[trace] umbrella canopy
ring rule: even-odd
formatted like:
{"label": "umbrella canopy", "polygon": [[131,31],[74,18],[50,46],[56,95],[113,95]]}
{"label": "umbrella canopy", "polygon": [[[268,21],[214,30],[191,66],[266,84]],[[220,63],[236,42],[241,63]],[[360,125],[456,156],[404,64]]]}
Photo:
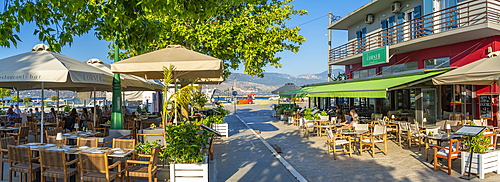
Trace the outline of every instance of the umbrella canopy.
{"label": "umbrella canopy", "polygon": [[151,79],[164,79],[163,68],[172,65],[175,67],[174,74],[175,78],[180,79],[212,78],[220,78],[224,69],[222,61],[216,58],[193,51],[187,49],[179,45],[170,45],[163,49],[144,54],[133,57],[111,64],[111,68],[112,72],[130,74]]}
{"label": "umbrella canopy", "polygon": [[299,89],[302,87],[297,86],[292,83],[286,83],[286,84],[277,89],[273,91],[272,90],[272,94],[278,94],[289,91]]}
{"label": "umbrella canopy", "polygon": [[41,89],[41,83],[44,82],[44,87],[54,89],[78,91],[90,91],[94,89],[94,87],[99,90],[111,90],[113,75],[79,61],[63,55],[41,49],[40,47],[39,51],[29,52],[5,58],[0,60],[0,65],[2,65],[2,69],[0,69],[0,87],[9,88],[15,87],[21,89]]}
{"label": "umbrella canopy", "polygon": [[[199,84],[212,85],[216,85],[221,83],[227,80],[225,78],[224,76],[220,76],[219,78],[201,78],[196,81],[195,84]],[[187,82],[190,83],[195,81],[195,79],[188,79]],[[180,79],[179,81],[178,79],[176,83],[180,83]]]}
{"label": "umbrella canopy", "polygon": [[[161,91],[163,90],[163,86],[153,81],[149,81],[143,78],[137,76],[125,74],[120,74],[122,90],[125,91]],[[101,60],[93,58],[94,59],[89,59],[87,62],[88,65],[95,67],[101,70],[110,74],[113,74],[110,68],[105,65],[104,64]]]}
{"label": "umbrella canopy", "polygon": [[491,85],[496,81],[500,79],[500,57],[491,57],[489,58],[484,58],[474,62],[468,64],[438,76],[434,77],[432,80],[435,85],[443,85],[460,84],[483,85]]}

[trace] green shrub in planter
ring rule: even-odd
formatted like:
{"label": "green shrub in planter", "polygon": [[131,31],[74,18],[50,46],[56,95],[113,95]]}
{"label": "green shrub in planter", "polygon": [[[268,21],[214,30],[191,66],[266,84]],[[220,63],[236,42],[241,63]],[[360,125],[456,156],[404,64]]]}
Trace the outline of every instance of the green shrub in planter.
{"label": "green shrub in planter", "polygon": [[[490,144],[490,137],[484,137],[484,131],[479,134],[473,137],[471,137],[466,140],[468,148],[468,152],[471,153],[473,148],[475,150],[472,152],[479,154],[484,154],[487,150],[488,152],[488,147]],[[475,126],[477,125],[473,122],[471,122],[471,126]]]}
{"label": "green shrub in planter", "polygon": [[322,116],[327,116],[329,114],[325,111],[323,111],[319,114]]}
{"label": "green shrub in planter", "polygon": [[208,144],[207,139],[209,136],[209,132],[205,131],[200,135],[198,132],[200,127],[192,122],[188,122],[184,121],[177,125],[168,125],[165,131],[165,135],[167,159],[176,163],[198,163],[203,161],[203,156],[205,156],[205,153],[201,151],[202,147]]}
{"label": "green shrub in planter", "polygon": [[282,106],[279,110],[279,114],[281,115],[285,114],[284,113],[285,108],[283,107]]}

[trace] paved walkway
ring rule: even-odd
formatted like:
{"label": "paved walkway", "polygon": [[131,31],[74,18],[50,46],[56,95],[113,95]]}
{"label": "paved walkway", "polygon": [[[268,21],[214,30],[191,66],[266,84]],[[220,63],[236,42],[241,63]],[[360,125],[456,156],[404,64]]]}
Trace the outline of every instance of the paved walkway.
{"label": "paved walkway", "polygon": [[[336,161],[327,154],[326,141],[326,136],[321,137],[313,136],[308,138],[303,136],[302,130],[296,126],[285,124],[281,121],[271,118],[270,106],[249,105],[247,106],[238,106],[238,116],[246,122],[253,129],[261,131],[261,136],[265,138],[270,144],[278,144],[284,152],[280,155],[285,158],[297,171],[309,181],[465,181],[458,178],[460,175],[460,160],[453,161],[452,174],[450,177],[445,171],[440,169],[435,173],[433,169],[433,164],[425,160],[425,152],[423,148],[420,152],[416,146],[409,150],[406,146],[402,148],[392,141],[388,141],[388,154],[377,153],[373,159],[370,153],[364,152],[362,156],[354,155],[351,159],[346,155],[339,155]],[[484,180],[475,179],[471,181],[500,181],[500,175],[493,173],[488,173]]]}
{"label": "paved walkway", "polygon": [[226,121],[229,125],[230,132],[228,138],[225,137],[215,140],[214,149],[215,161],[210,165],[214,166],[211,171],[211,181],[293,181],[297,181],[291,174],[273,155],[259,139],[237,118],[233,115],[226,116]]}

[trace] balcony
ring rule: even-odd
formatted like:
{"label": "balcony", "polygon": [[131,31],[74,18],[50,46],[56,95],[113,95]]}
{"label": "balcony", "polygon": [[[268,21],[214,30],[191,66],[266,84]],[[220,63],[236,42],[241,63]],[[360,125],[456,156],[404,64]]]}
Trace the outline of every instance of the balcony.
{"label": "balcony", "polygon": [[332,49],[329,52],[329,65],[347,65],[361,62],[361,53],[381,47],[388,46],[391,54],[397,52],[398,54],[417,50],[471,40],[494,35],[500,35],[500,0],[473,0],[464,2],[452,7],[418,17],[409,21],[397,24],[388,28],[368,33],[364,38],[351,40],[347,43]]}

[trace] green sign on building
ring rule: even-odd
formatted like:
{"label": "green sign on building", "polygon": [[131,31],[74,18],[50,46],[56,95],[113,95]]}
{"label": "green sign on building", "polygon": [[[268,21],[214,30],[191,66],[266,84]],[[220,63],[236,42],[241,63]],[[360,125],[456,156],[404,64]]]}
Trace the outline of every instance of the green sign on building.
{"label": "green sign on building", "polygon": [[362,60],[362,65],[363,67],[375,65],[389,62],[389,48],[386,46],[372,50],[364,52],[363,51]]}

